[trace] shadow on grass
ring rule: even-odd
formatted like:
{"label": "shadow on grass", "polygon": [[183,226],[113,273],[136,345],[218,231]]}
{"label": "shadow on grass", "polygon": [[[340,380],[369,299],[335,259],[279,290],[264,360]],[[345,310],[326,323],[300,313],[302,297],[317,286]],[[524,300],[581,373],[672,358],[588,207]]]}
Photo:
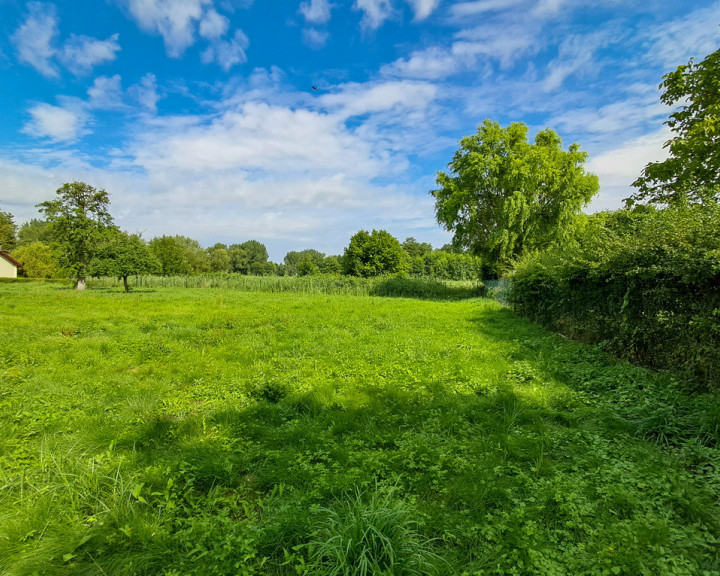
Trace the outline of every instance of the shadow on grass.
{"label": "shadow on grass", "polygon": [[695,392],[681,374],[668,371],[656,371],[636,366],[605,351],[597,345],[586,344],[549,331],[528,319],[519,316],[507,308],[496,309],[483,309],[473,320],[478,331],[486,338],[503,344],[512,360],[528,363],[544,379],[555,380],[590,399],[595,413],[591,421],[605,430],[622,430],[663,446],[676,446],[689,442],[712,447],[720,445],[720,392]]}

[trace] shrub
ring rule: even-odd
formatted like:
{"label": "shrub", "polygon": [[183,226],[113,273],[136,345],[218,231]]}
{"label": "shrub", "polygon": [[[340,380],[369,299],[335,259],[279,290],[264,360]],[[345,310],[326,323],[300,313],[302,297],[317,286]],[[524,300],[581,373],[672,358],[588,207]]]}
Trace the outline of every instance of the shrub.
{"label": "shrub", "polygon": [[567,335],[591,342],[600,343],[610,351],[649,367],[665,369],[680,369],[696,381],[712,387],[720,382],[720,210],[716,207],[682,207],[662,210],[624,210],[592,218],[578,234],[574,245],[553,249],[527,257],[518,264],[511,280],[510,302],[515,310]]}

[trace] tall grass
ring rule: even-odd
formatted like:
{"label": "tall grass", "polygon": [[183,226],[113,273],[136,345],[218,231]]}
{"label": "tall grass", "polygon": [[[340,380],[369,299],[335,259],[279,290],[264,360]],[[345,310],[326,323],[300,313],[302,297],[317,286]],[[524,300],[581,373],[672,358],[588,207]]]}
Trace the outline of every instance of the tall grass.
{"label": "tall grass", "polygon": [[[226,289],[249,292],[324,294],[363,296],[383,296],[431,299],[453,299],[483,296],[482,284],[471,281],[456,281],[400,277],[360,278],[340,275],[292,276],[250,276],[238,274],[214,274],[194,276],[134,276],[134,286],[145,288],[207,288]],[[103,277],[89,280],[88,287],[122,287],[122,281],[112,277]]]}

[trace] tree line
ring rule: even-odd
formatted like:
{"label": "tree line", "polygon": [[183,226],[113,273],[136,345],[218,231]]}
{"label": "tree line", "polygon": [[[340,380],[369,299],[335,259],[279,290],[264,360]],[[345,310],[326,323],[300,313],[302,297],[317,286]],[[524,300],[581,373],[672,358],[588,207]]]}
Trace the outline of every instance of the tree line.
{"label": "tree line", "polygon": [[37,205],[45,219],[33,219],[17,227],[10,212],[0,211],[0,249],[6,250],[23,265],[21,274],[28,277],[49,278],[63,276],[74,278],[78,289],[84,288],[87,277],[111,276],[122,278],[126,290],[130,289],[129,278],[138,275],[155,274],[168,276],[219,273],[266,276],[301,276],[323,274],[340,274],[363,277],[391,274],[403,274],[452,280],[477,279],[481,272],[480,259],[449,245],[436,249],[411,237],[401,242],[385,230],[359,231],[352,236],[342,255],[327,255],[314,249],[287,252],[282,263],[271,262],[265,244],[253,239],[235,244],[218,243],[204,249],[197,240],[181,235],[155,237],[147,241],[138,234],[126,232],[115,225],[109,210],[109,194],[82,182],[65,183],[56,193],[56,198]]}

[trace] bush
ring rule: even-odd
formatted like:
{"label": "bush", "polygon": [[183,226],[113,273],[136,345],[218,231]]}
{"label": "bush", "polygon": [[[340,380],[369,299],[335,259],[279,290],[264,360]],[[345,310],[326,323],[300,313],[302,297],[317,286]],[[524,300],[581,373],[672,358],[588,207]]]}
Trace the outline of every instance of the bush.
{"label": "bush", "polygon": [[573,246],[553,249],[527,257],[518,264],[511,279],[510,302],[515,310],[567,335],[602,345],[611,352],[653,368],[681,370],[696,381],[712,387],[720,383],[720,210],[716,207],[684,207],[661,210],[624,210],[592,217],[578,234]]}

